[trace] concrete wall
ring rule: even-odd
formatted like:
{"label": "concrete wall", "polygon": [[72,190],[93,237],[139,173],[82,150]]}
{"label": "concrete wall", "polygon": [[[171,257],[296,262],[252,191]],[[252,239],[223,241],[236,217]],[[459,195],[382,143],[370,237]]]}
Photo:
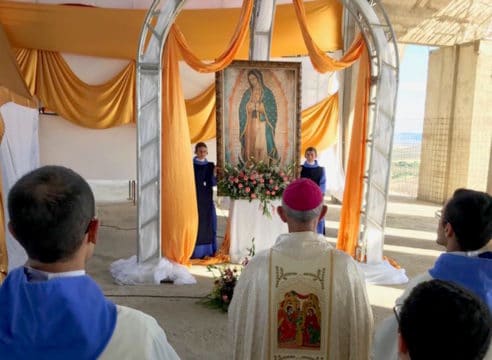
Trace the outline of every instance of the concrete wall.
{"label": "concrete wall", "polygon": [[429,61],[424,124],[423,132],[420,170],[419,175],[418,198],[425,199],[431,201],[440,202],[445,196],[444,191],[447,172],[447,163],[448,143],[454,84],[455,56],[456,52],[455,48],[450,47],[432,51],[429,55]]}
{"label": "concrete wall", "polygon": [[[473,119],[470,149],[472,160],[469,165],[469,183],[470,187],[486,190],[488,182],[492,184],[492,169],[488,168],[492,165],[492,64],[492,40],[475,43],[475,48],[478,53],[476,77],[477,81],[475,88],[473,112]],[[492,195],[492,189],[490,186],[488,190]]]}
{"label": "concrete wall", "polygon": [[427,91],[418,196],[419,199],[437,202],[442,202],[451,196],[456,188],[465,187],[486,191],[489,178],[490,149],[492,136],[492,114],[489,109],[492,92],[492,41],[481,41],[439,49],[430,53]]}
{"label": "concrete wall", "polygon": [[67,121],[58,116],[40,115],[39,139],[40,147],[40,161],[42,165],[55,164],[69,167],[81,174],[85,178],[91,180],[125,180],[136,179],[136,134],[134,125],[123,126],[102,130],[97,130],[82,128]]}

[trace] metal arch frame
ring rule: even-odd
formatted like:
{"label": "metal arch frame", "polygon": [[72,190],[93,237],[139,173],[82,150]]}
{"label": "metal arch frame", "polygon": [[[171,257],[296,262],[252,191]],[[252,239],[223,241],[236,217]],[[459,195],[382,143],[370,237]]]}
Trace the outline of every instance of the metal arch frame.
{"label": "metal arch frame", "polygon": [[[364,200],[361,210],[361,230],[356,251],[356,260],[364,262],[368,259],[367,252],[369,237],[371,241],[376,242],[379,247],[378,251],[380,256],[375,256],[382,262],[382,248],[387,207],[393,139],[398,84],[399,78],[399,57],[395,34],[385,10],[379,0],[373,0],[357,2],[349,0],[342,0],[345,7],[352,15],[359,27],[366,43],[370,62],[371,84],[370,82],[368,131],[366,145],[366,168],[364,178]],[[381,122],[383,113],[388,118],[391,129],[389,136],[390,140],[386,150],[375,146],[375,129],[376,123]],[[390,71],[385,74],[391,74],[394,85],[394,97],[389,109],[381,109],[379,100],[384,88],[382,81],[384,68]],[[377,153],[384,157],[387,163],[383,184],[377,182],[374,176],[374,159]],[[371,196],[374,192],[384,198],[382,209],[378,215],[371,203]],[[376,229],[375,233],[371,233],[372,229]]]}
{"label": "metal arch frame", "polygon": [[[137,164],[137,254],[138,263],[160,260],[161,256],[161,164],[162,156],[161,151],[162,77],[162,55],[164,44],[172,24],[184,4],[185,0],[168,0],[163,7],[160,0],[154,0],[146,15],[140,37],[137,56],[136,69]],[[154,84],[157,93],[149,99],[144,99],[145,87]],[[142,199],[153,199],[151,206],[144,209]],[[153,128],[157,133],[149,134],[145,126],[153,122]]]}
{"label": "metal arch frame", "polygon": [[[141,32],[137,57],[136,78],[137,152],[137,185],[138,209],[137,232],[138,236],[137,257],[139,263],[161,259],[161,179],[161,153],[162,73],[162,51],[171,26],[186,0],[167,0],[161,10],[161,0],[154,0],[145,18],[144,25]],[[383,236],[389,181],[389,165],[385,176],[384,184],[378,186],[373,180],[371,172],[375,151],[379,151],[374,145],[374,136],[375,124],[381,115],[378,101],[381,91],[381,81],[382,71],[385,67],[391,69],[396,87],[398,83],[398,51],[393,29],[385,12],[378,0],[360,1],[342,0],[344,5],[355,19],[365,39],[371,63],[371,78],[367,145],[365,187],[365,202],[361,211],[363,217],[362,226],[362,233],[359,239],[357,259],[363,261],[366,256],[369,229],[372,225],[380,231],[381,241]],[[383,216],[376,219],[370,206],[370,194],[375,191],[384,197]],[[393,104],[386,112],[389,117],[391,128],[391,140],[385,158],[390,165],[396,103],[396,89]],[[156,95],[146,101],[143,97],[145,85],[156,85]],[[146,134],[144,122],[153,122],[157,133],[150,137]],[[385,48],[389,43],[394,57],[388,62],[383,56]],[[153,209],[143,208],[143,199],[154,199],[155,203]],[[154,165],[150,175],[144,175],[143,167],[149,164]],[[387,43],[381,43],[381,34],[382,30]],[[379,11],[379,18],[371,7]],[[145,209],[147,213],[144,218]]]}

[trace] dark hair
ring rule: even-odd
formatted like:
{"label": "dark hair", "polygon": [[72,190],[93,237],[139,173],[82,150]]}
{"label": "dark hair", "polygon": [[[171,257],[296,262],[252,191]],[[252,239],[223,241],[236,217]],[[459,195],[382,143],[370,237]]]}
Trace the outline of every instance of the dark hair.
{"label": "dark hair", "polygon": [[492,197],[488,193],[466,189],[457,189],[446,205],[443,212],[443,221],[451,224],[456,236],[457,241],[462,251],[471,251],[479,249],[487,244],[492,237]]}
{"label": "dark hair", "polygon": [[474,295],[465,289],[450,282],[439,280],[431,280],[420,284],[415,287],[403,304],[399,317],[400,332],[408,347],[410,358],[414,360],[431,359],[459,359],[476,360],[483,359],[490,345],[492,330],[492,318],[487,305]]}
{"label": "dark hair", "polygon": [[253,70],[249,70],[247,74],[247,77],[249,85],[252,86],[251,81],[250,83],[249,76],[251,75],[255,76],[259,81],[262,87],[264,87],[263,77],[261,72],[260,71],[256,69],[251,69]]}
{"label": "dark hair", "polygon": [[315,147],[308,147],[307,149],[306,147],[305,154],[309,151],[310,151],[314,152],[317,157],[317,151]]}
{"label": "dark hair", "polygon": [[195,149],[195,153],[196,153],[198,149],[202,147],[207,148],[207,145],[203,142],[198,142],[197,144],[196,142]]}
{"label": "dark hair", "polygon": [[81,245],[91,219],[95,216],[95,202],[93,194],[87,182],[79,175],[70,169],[59,166],[44,166],[25,175],[15,183],[8,196],[8,209],[10,217],[10,222],[16,238],[26,251],[30,258],[45,263],[51,263],[70,258]]}

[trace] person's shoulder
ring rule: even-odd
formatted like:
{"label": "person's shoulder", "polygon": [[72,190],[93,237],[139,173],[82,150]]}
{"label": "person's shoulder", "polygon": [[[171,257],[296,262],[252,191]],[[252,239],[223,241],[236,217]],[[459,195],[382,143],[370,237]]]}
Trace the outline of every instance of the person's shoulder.
{"label": "person's shoulder", "polygon": [[139,358],[143,360],[156,358],[175,359],[179,358],[168,342],[164,331],[153,317],[142,312],[125,306],[117,305],[117,323],[111,339],[106,348],[99,358],[101,360],[127,358]]}
{"label": "person's shoulder", "polygon": [[139,310],[124,306],[117,305],[117,327],[125,333],[134,337],[138,337],[148,340],[157,339],[163,336],[166,339],[164,331],[158,323],[155,318]]}
{"label": "person's shoulder", "polygon": [[332,249],[333,255],[333,259],[335,268],[340,269],[345,269],[344,274],[349,278],[355,277],[360,279],[364,279],[364,275],[363,275],[362,271],[357,264],[356,260],[354,260],[352,256],[343,251],[336,249]]}
{"label": "person's shoulder", "polygon": [[[136,328],[141,327],[145,330],[150,330],[151,328],[156,326],[159,327],[157,321],[151,316],[139,310],[124,306],[120,305],[117,305],[117,320],[119,324],[124,325],[128,324]],[[134,329],[140,331],[143,329]],[[149,327],[150,324],[152,327]]]}
{"label": "person's shoulder", "polygon": [[260,251],[253,256],[248,262],[248,264],[246,268],[255,268],[261,266],[265,263],[265,260],[269,259],[270,255],[271,249],[266,249]]}
{"label": "person's shoulder", "polygon": [[352,256],[341,250],[335,249],[337,248],[333,248],[329,250],[333,252],[333,255],[338,262],[348,263],[353,264],[355,265],[356,263]]}
{"label": "person's shoulder", "polygon": [[432,280],[433,278],[428,271],[425,272],[420,274],[412,278],[407,285],[407,286],[401,296],[396,299],[395,304],[403,304],[404,300],[408,297],[410,293],[413,289],[415,287],[419,284],[426,281]]}

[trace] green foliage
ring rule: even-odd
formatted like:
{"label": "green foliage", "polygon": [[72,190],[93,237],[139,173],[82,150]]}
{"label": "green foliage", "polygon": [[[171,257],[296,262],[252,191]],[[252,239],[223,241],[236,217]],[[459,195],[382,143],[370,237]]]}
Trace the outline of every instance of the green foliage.
{"label": "green foliage", "polygon": [[199,302],[208,307],[218,309],[224,312],[227,312],[231,299],[232,301],[233,292],[241,271],[241,266],[234,266],[224,265],[220,266],[214,265],[208,265],[206,269],[214,275],[214,286],[210,294],[209,294]]}
{"label": "green foliage", "polygon": [[254,238],[252,238],[252,244],[251,248],[248,248],[248,255],[243,260],[240,265],[235,266],[225,265],[208,265],[207,270],[213,274],[214,280],[214,286],[211,292],[203,299],[198,302],[210,308],[218,309],[224,312],[227,312],[234,293],[234,289],[236,285],[242,270],[248,263],[251,257],[255,256],[255,249]]}
{"label": "green foliage", "polygon": [[392,179],[405,179],[409,178],[418,177],[420,162],[418,161],[405,161],[401,160],[392,163],[391,176]]}

